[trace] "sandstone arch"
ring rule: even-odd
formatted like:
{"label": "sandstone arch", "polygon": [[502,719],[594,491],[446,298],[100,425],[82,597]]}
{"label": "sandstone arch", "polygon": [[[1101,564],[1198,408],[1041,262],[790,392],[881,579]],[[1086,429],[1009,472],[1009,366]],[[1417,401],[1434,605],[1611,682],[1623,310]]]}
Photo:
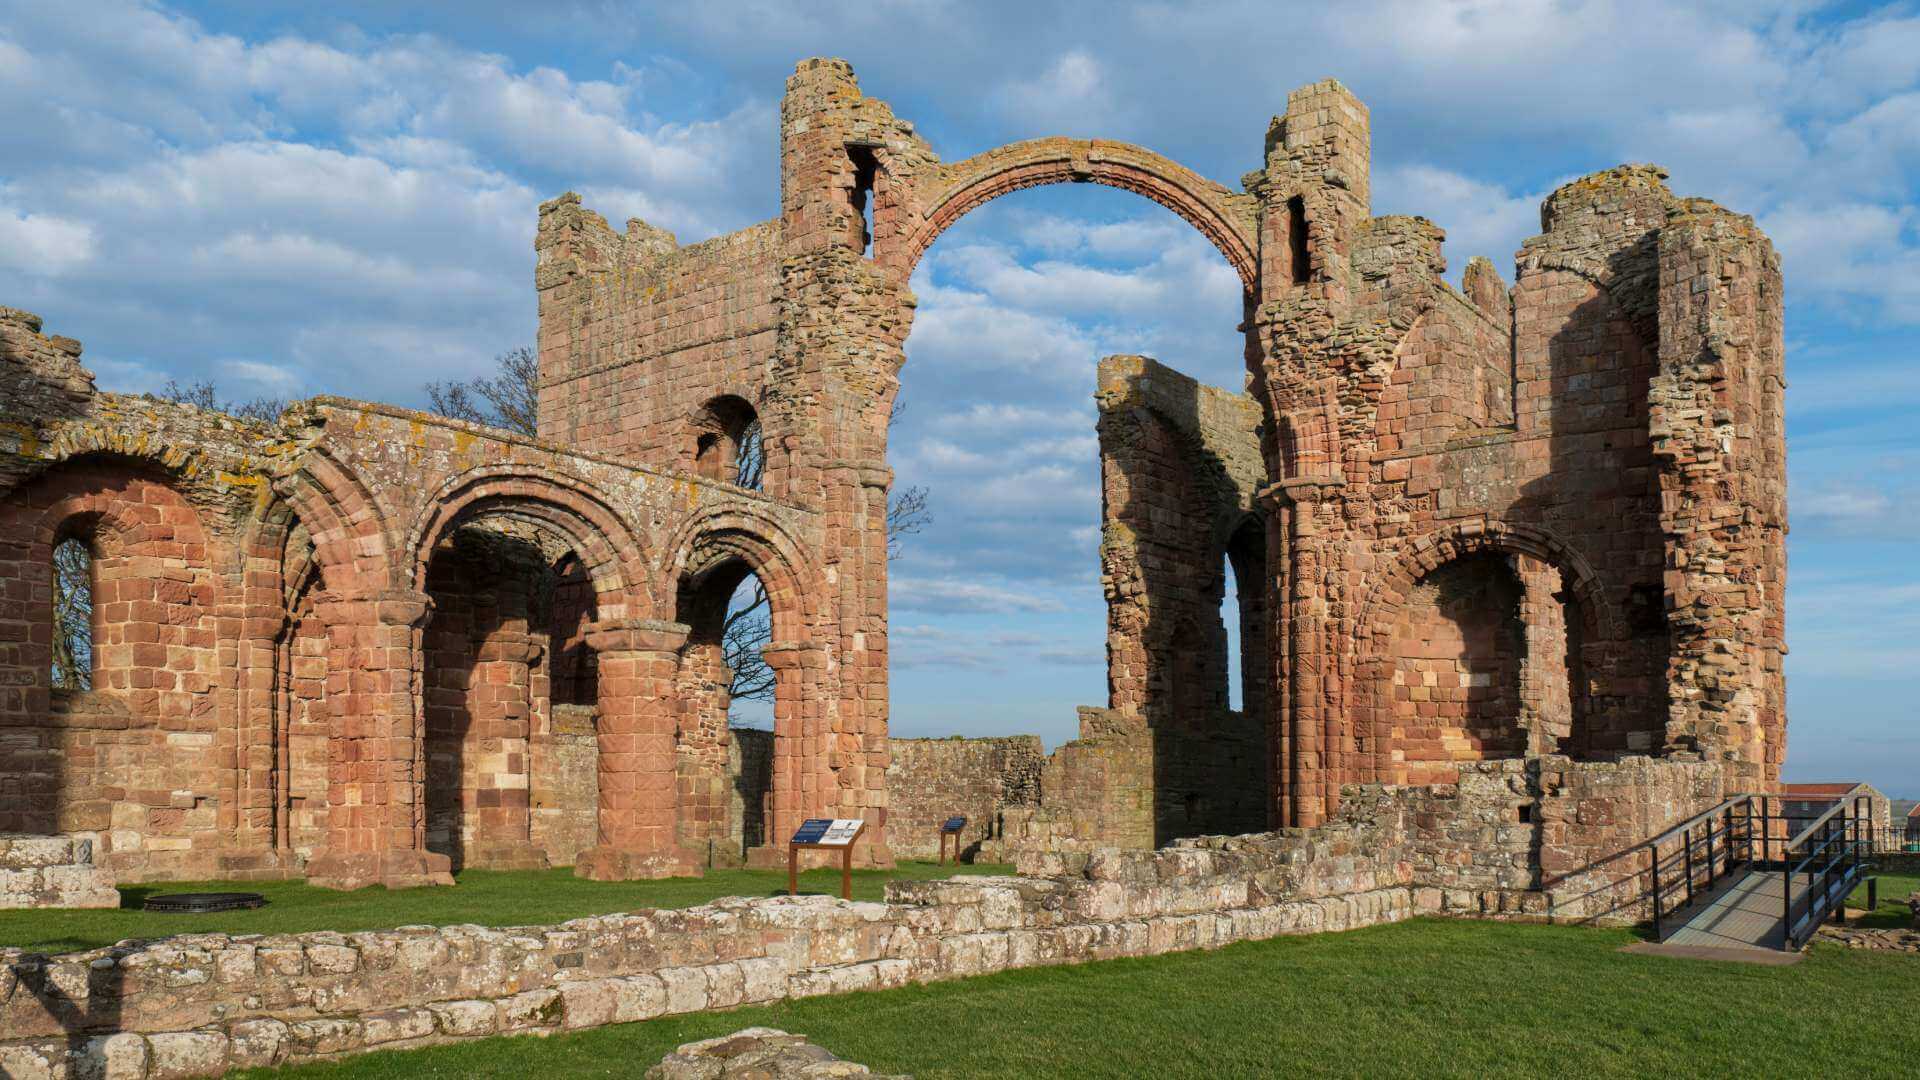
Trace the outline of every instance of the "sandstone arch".
{"label": "sandstone arch", "polygon": [[563,538],[579,557],[604,605],[600,616],[608,619],[640,614],[630,607],[653,608],[642,568],[645,564],[642,548],[622,515],[612,508],[610,500],[584,479],[538,467],[501,465],[476,468],[452,478],[424,500],[411,525],[402,550],[409,554],[408,580],[413,589],[423,587],[432,549],[462,524],[483,516],[496,515],[525,522]]}
{"label": "sandstone arch", "polygon": [[1259,275],[1253,198],[1236,193],[1151,150],[1131,144],[1101,139],[1082,140],[1054,137],[1009,144],[942,167],[938,182],[920,187],[920,221],[897,256],[899,265],[908,275],[934,240],[964,214],[1003,194],[1020,189],[1060,183],[1093,183],[1133,192],[1159,204],[1191,224],[1223,254],[1251,295]]}
{"label": "sandstone arch", "polygon": [[[1515,630],[1530,638],[1521,652],[1528,667],[1509,672],[1516,679],[1531,679],[1536,696],[1552,678],[1540,673],[1559,663],[1558,686],[1567,716],[1554,718],[1568,727],[1563,735],[1548,737],[1538,730],[1515,730],[1507,734],[1521,741],[1513,746],[1498,741],[1491,756],[1513,756],[1570,749],[1583,742],[1591,708],[1580,676],[1582,643],[1617,641],[1620,631],[1593,566],[1558,535],[1543,527],[1480,519],[1459,522],[1408,543],[1392,554],[1364,603],[1356,625],[1358,685],[1362,687],[1347,735],[1369,780],[1394,783],[1397,745],[1392,735],[1396,697],[1395,669],[1399,661],[1394,634],[1416,585],[1451,571],[1465,571],[1478,559],[1488,556],[1518,557],[1507,573],[1520,593],[1510,598],[1520,606],[1502,616],[1520,620]],[[1560,657],[1533,655],[1541,624],[1550,613],[1558,628]],[[1525,706],[1540,714],[1547,710],[1538,700]],[[1514,723],[1519,723],[1523,706],[1516,699]],[[1528,688],[1517,685],[1506,688],[1525,697]],[[1546,583],[1557,577],[1560,588],[1555,594]],[[1565,598],[1564,607],[1554,608],[1557,597]]]}

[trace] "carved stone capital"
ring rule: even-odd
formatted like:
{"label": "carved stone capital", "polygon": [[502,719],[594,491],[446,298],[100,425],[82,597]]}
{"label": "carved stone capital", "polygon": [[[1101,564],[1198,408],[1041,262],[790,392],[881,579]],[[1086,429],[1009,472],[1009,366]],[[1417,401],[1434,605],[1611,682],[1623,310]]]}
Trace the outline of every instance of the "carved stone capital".
{"label": "carved stone capital", "polygon": [[586,641],[598,653],[635,652],[677,653],[684,645],[690,633],[690,627],[685,623],[639,619],[615,619],[597,623],[587,632]]}

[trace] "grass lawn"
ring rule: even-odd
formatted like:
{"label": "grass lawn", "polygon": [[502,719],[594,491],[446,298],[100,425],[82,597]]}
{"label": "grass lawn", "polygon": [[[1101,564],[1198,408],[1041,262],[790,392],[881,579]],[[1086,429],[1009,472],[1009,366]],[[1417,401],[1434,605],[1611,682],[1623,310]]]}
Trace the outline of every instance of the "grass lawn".
{"label": "grass lawn", "polygon": [[1018,971],[942,984],[668,1018],[546,1038],[508,1038],[300,1066],[271,1075],[307,1078],[390,1077],[586,1077],[638,1075],[678,1044],[760,1024],[804,1034],[846,1059],[928,1080],[952,1077],[1151,1077],[1157,1080],[1277,1075],[1412,1076],[1912,1076],[1920,1065],[1920,1041],[1908,1003],[1920,985],[1920,957],[1818,946],[1796,967],[1764,967],[1627,954],[1617,950],[1637,936],[1624,931],[1442,920],[1418,921],[1345,933],[1238,944],[1218,951]]}
{"label": "grass lawn", "polygon": [[[122,909],[0,911],[0,946],[18,946],[46,952],[63,952],[109,945],[121,940],[203,932],[284,933],[320,930],[351,931],[413,925],[478,924],[492,926],[548,924],[585,916],[652,908],[681,908],[732,895],[763,896],[785,893],[785,870],[714,870],[701,877],[613,883],[582,880],[565,870],[494,872],[473,869],[460,874],[454,887],[390,891],[380,886],[342,893],[295,882],[189,882],[124,886]],[[258,909],[196,915],[147,913],[138,909],[144,898],[154,893],[245,891],[261,893],[269,903]],[[894,870],[854,870],[852,883],[854,899],[882,900],[886,881],[1011,872],[1011,867],[987,864],[964,866],[902,861]],[[839,895],[839,869],[818,869],[801,874],[800,892]]]}
{"label": "grass lawn", "polygon": [[1867,890],[1864,884],[1848,898],[1850,924],[1868,928],[1904,928],[1912,925],[1912,913],[1906,902],[1907,897],[1920,889],[1920,876],[1889,874],[1879,874],[1878,907],[1870,913],[1865,911],[1867,904]]}

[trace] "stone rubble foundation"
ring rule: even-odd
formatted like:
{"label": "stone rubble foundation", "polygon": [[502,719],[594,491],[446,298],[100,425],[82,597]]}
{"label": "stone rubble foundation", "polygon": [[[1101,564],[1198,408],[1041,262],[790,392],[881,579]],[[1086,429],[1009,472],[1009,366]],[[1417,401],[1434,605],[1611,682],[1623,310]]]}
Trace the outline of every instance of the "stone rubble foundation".
{"label": "stone rubble foundation", "polygon": [[800,1080],[853,1076],[873,1077],[877,1080],[913,1080],[907,1075],[876,1076],[865,1066],[842,1060],[800,1036],[765,1027],[746,1028],[726,1036],[683,1045],[646,1072],[646,1080]]}
{"label": "stone rubble foundation", "polygon": [[96,841],[90,836],[45,836],[0,834],[0,909],[45,908],[116,908],[122,903],[112,874],[95,860]]}

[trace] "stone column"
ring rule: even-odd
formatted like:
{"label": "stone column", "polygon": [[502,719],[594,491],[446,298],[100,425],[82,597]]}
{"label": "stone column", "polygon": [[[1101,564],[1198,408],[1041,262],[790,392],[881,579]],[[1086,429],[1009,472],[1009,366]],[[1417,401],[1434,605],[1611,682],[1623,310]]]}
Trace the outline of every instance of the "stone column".
{"label": "stone column", "polygon": [[1324,593],[1327,554],[1318,518],[1322,503],[1340,481],[1296,480],[1273,485],[1263,491],[1262,498],[1284,521],[1283,561],[1277,576],[1285,581],[1285,603],[1273,605],[1274,639],[1285,642],[1284,677],[1284,744],[1291,759],[1283,763],[1287,790],[1284,825],[1302,827],[1320,824],[1337,803],[1346,757],[1342,749],[1348,740],[1342,716],[1328,706],[1328,691],[1335,674],[1326,644],[1328,598]]}
{"label": "stone column", "polygon": [[828,703],[818,691],[827,666],[828,650],[824,645],[808,642],[775,642],[762,650],[767,663],[776,673],[771,807],[766,826],[766,846],[749,855],[752,865],[785,865],[785,845],[802,820],[812,817],[840,816],[839,791],[829,789],[836,776],[823,749],[833,740]]}
{"label": "stone column", "polygon": [[468,809],[462,826],[468,831],[461,844],[465,865],[499,869],[530,869],[547,867],[546,856],[531,841],[529,743],[531,719],[530,670],[540,651],[529,633],[511,626],[493,628],[477,645],[468,691],[469,730],[465,733],[462,760],[462,802]]}
{"label": "stone column", "polygon": [[371,597],[322,596],[314,607],[327,632],[329,659],[327,698],[333,720],[329,740],[329,813],[327,846],[308,863],[308,881],[323,888],[352,889],[379,883],[390,888],[453,883],[448,857],[424,849],[423,742],[417,688],[418,637],[432,603],[425,593],[397,589]]}
{"label": "stone column", "polygon": [[691,629],[685,624],[644,620],[617,620],[597,624],[587,638],[599,656],[598,677],[600,703],[598,736],[599,844],[581,855],[575,866],[576,876],[599,880],[628,880],[698,874],[700,864],[680,848],[677,841],[675,739],[680,703],[677,694],[678,655]]}

